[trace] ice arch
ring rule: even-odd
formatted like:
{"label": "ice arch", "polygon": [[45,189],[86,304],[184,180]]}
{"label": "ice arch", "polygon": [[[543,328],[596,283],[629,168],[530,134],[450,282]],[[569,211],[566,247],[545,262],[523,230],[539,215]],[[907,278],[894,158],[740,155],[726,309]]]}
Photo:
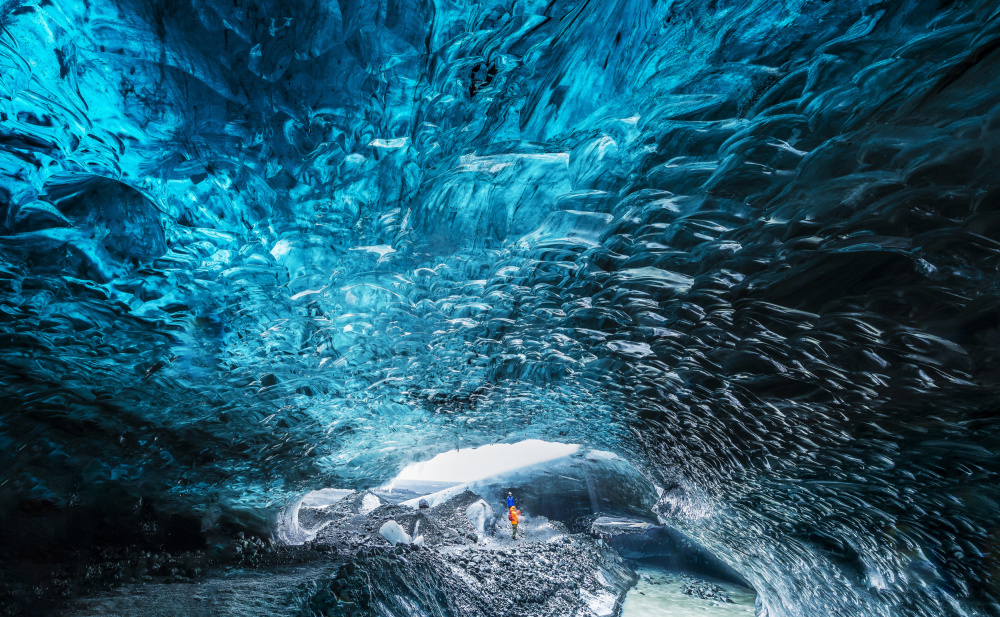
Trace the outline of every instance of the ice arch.
{"label": "ice arch", "polygon": [[75,541],[138,541],[147,520],[194,534],[269,528],[278,503],[307,489],[383,482],[422,452],[532,437],[581,444],[621,453],[667,488],[658,512],[734,563],[757,589],[770,615],[953,615],[997,613],[997,337],[998,178],[995,163],[1000,35],[994,2],[753,0],[432,2],[103,0],[86,3],[6,2],[0,22],[0,506],[5,518],[4,564]]}

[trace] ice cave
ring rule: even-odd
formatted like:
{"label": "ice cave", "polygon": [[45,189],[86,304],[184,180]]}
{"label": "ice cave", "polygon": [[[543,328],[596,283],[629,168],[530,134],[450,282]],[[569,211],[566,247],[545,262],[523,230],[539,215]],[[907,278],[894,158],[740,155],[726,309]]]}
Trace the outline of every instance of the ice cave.
{"label": "ice cave", "polygon": [[[1000,1],[972,0],[9,0],[0,3],[0,615],[169,617],[182,615],[592,617],[662,615],[789,617],[1000,617],[1000,158]],[[443,453],[522,443],[531,439],[573,451],[462,483],[399,481],[401,471]],[[505,494],[517,499],[519,539]]]}

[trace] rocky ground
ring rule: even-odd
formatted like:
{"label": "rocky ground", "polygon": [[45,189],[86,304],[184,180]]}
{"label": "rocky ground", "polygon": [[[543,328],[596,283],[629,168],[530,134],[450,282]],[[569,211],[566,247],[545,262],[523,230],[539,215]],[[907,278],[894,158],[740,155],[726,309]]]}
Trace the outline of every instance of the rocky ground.
{"label": "rocky ground", "polygon": [[[57,615],[68,617],[171,617],[183,615],[324,617],[335,616],[396,616],[587,617],[615,615],[637,576],[605,542],[585,534],[570,534],[563,525],[525,513],[520,529],[524,539],[511,540],[509,524],[472,493],[462,494],[433,508],[417,509],[386,502],[369,493],[355,493],[335,504],[300,511],[301,527],[315,531],[315,537],[302,546],[282,546],[265,539],[236,536],[207,549],[172,553],[121,549],[99,552],[88,558],[82,570],[54,572],[48,588],[61,592],[44,603],[13,603],[11,593],[27,594],[32,590],[6,588],[6,607],[21,607],[7,614]],[[405,539],[393,546],[381,532],[393,520]]]}
{"label": "rocky ground", "polygon": [[720,586],[716,584],[689,576],[683,576],[684,582],[681,588],[681,593],[689,596],[731,604],[734,602],[729,594]]}
{"label": "rocky ground", "polygon": [[[317,614],[339,614],[331,597],[352,603],[369,615],[479,615],[536,617],[613,615],[619,610],[621,599],[636,580],[635,575],[605,544],[586,535],[568,533],[561,524],[525,515],[520,528],[524,539],[512,540],[506,519],[496,516],[476,516],[485,509],[479,497],[467,492],[433,508],[419,510],[387,503],[364,515],[364,495],[342,501],[323,512],[330,522],[318,532],[311,545],[333,551],[356,550],[356,554],[331,583],[331,594],[320,594],[321,600],[312,604]],[[389,547],[379,531],[392,520],[413,540]]]}
{"label": "rocky ground", "polygon": [[317,561],[321,556],[305,547],[282,546],[266,538],[247,536],[240,532],[208,546],[181,550],[133,546],[116,546],[96,548],[86,552],[78,551],[53,563],[40,562],[22,566],[20,571],[15,573],[0,570],[0,615],[56,615],[71,600],[105,592],[124,586],[165,585],[178,585],[194,583],[220,572],[248,569],[264,570]]}

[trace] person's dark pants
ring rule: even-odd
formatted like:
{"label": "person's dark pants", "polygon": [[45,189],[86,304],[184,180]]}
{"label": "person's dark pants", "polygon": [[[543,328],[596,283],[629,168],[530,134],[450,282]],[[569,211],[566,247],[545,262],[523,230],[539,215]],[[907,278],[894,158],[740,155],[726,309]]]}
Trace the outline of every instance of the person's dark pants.
{"label": "person's dark pants", "polygon": [[517,523],[512,523],[513,533],[512,538],[515,539],[516,539],[517,531]]}

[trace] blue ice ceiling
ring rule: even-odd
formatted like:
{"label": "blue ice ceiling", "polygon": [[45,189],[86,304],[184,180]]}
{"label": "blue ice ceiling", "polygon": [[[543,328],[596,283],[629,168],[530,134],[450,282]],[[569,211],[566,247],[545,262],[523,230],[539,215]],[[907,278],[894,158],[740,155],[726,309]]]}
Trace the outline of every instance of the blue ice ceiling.
{"label": "blue ice ceiling", "polygon": [[1000,615],[998,444],[1000,205],[1000,21],[995,3],[914,0],[897,2],[710,0],[571,2],[61,1],[13,2],[0,8],[0,497],[8,525],[53,524],[52,539],[76,516],[140,500],[158,509],[253,524],[297,493],[324,486],[366,486],[391,477],[406,463],[453,447],[537,437],[619,451],[667,489],[657,513],[715,550],[757,587],[769,616]]}

